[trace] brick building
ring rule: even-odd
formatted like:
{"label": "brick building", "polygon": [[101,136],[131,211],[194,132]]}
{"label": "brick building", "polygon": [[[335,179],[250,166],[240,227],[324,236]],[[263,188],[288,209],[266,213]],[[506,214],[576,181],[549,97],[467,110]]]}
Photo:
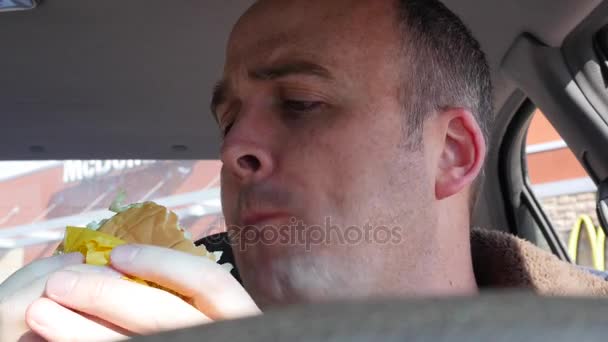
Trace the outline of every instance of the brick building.
{"label": "brick building", "polygon": [[[545,212],[558,232],[563,242],[567,246],[570,233],[578,218],[582,215],[589,215],[595,226],[599,227],[595,209],[596,203],[596,187],[574,155],[560,136],[541,112],[537,111],[534,115],[528,133],[526,150],[529,178],[535,194],[540,201]],[[580,243],[581,248],[585,249],[585,244]]]}

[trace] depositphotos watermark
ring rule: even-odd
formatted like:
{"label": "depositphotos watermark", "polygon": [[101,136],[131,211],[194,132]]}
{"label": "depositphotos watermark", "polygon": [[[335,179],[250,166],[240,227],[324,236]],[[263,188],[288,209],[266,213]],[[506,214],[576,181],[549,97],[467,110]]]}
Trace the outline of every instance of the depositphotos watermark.
{"label": "depositphotos watermark", "polygon": [[239,248],[242,251],[262,245],[281,245],[304,246],[307,252],[314,246],[325,245],[344,245],[375,244],[379,245],[392,244],[399,244],[402,240],[402,227],[366,224],[362,226],[342,226],[333,224],[330,217],[325,218],[322,225],[310,225],[292,217],[287,224],[277,225],[249,226],[224,226],[221,230],[227,232],[228,243]]}

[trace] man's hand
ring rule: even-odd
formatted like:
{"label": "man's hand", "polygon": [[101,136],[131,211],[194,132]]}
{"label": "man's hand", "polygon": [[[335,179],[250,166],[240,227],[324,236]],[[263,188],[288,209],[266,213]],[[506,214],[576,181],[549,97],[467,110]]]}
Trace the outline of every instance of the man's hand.
{"label": "man's hand", "polygon": [[111,266],[120,272],[147,280],[173,290],[191,299],[192,305],[165,291],[124,280],[118,277],[77,270],[63,271],[53,274],[47,282],[45,294],[47,298],[38,299],[27,309],[26,320],[33,331],[50,341],[105,341],[119,339],[125,333],[141,335],[182,328],[217,320],[237,318],[261,313],[255,303],[239,283],[221,266],[207,259],[168,249],[148,246],[129,245],[116,247],[111,254]]}
{"label": "man's hand", "polygon": [[64,255],[56,256],[36,261],[17,271],[7,279],[0,286],[0,341],[36,341],[41,340],[33,334],[29,333],[29,329],[25,321],[26,310],[31,303],[42,297],[49,276],[54,272],[64,269],[86,271],[92,273],[96,273],[119,274],[111,269],[84,265],[83,262],[83,256],[79,253],[73,253]]}

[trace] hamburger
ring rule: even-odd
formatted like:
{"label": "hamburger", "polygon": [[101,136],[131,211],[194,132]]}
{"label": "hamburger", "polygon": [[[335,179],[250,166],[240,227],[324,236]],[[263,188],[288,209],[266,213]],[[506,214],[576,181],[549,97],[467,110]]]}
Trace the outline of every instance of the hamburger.
{"label": "hamburger", "polygon": [[[151,245],[173,249],[196,256],[207,258],[214,262],[219,262],[221,252],[210,252],[203,246],[195,246],[189,235],[184,228],[180,226],[177,215],[165,207],[152,202],[148,202],[126,205],[122,204],[126,196],[121,192],[109,208],[115,215],[99,222],[93,222],[85,227],[67,227],[63,240],[56,250],[56,254],[80,252],[84,255],[86,264],[104,266],[110,264],[110,253],[114,247],[125,244],[136,244]],[[132,277],[125,278],[146,285],[162,288],[156,284]],[[229,271],[233,267],[228,264],[221,265]]]}

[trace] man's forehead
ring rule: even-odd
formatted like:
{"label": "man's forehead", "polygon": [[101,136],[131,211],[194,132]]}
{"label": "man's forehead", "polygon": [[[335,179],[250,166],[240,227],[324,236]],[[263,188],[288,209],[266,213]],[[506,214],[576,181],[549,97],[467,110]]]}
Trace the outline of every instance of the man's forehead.
{"label": "man's forehead", "polygon": [[264,0],[256,3],[240,18],[231,35],[231,43],[252,40],[266,39],[274,33],[274,39],[284,40],[293,36],[305,37],[305,34],[311,35],[322,34],[329,36],[339,36],[345,40],[350,35],[360,35],[373,33],[379,26],[383,29],[394,27],[396,20],[394,0]]}
{"label": "man's forehead", "polygon": [[313,76],[335,86],[338,82],[340,90],[356,84],[385,85],[392,88],[397,81],[395,70],[401,51],[392,0],[265,0],[259,2],[240,19],[232,33],[228,46],[223,78],[213,95],[212,109],[217,108],[226,98],[226,94],[234,94],[236,89],[241,89],[242,80],[270,80],[293,75]]}
{"label": "man's forehead", "polygon": [[342,50],[350,53],[361,48],[361,43],[365,44],[366,48],[372,48],[371,44],[381,44],[383,39],[394,45],[395,40],[389,32],[394,29],[393,10],[392,1],[386,0],[263,0],[256,3],[238,22],[231,35],[227,51],[227,64],[234,64],[240,59],[268,61],[281,58],[285,55],[296,55],[306,54],[319,57]]}

